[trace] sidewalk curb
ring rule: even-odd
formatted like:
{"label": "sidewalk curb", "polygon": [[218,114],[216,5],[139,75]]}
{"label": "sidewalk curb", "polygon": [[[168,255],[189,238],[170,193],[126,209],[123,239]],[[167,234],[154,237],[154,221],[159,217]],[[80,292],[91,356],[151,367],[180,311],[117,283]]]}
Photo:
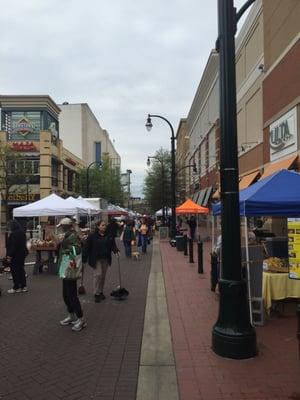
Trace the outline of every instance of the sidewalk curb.
{"label": "sidewalk curb", "polygon": [[168,313],[161,257],[159,246],[159,241],[155,238],[153,242],[153,251],[151,265],[151,269],[149,277],[147,295],[143,336],[139,372],[137,396],[137,400],[179,400],[176,371],[171,338],[170,325]]}

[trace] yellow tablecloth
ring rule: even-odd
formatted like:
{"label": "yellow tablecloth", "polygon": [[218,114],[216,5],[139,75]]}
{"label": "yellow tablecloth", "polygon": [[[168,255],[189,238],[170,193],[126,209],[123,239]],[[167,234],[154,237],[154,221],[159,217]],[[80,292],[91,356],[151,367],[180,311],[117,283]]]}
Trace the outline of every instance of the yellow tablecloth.
{"label": "yellow tablecloth", "polygon": [[264,304],[268,313],[270,311],[272,300],[281,300],[287,298],[300,298],[300,280],[290,279],[288,273],[281,273],[263,272],[263,282],[262,295],[264,300]]}

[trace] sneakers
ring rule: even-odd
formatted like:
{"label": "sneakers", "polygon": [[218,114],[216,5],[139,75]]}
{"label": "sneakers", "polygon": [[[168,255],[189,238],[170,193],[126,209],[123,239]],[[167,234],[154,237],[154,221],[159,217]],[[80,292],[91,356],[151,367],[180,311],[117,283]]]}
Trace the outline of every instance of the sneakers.
{"label": "sneakers", "polygon": [[26,286],[22,288],[21,291],[22,292],[28,292],[28,288]]}
{"label": "sneakers", "polygon": [[95,301],[96,303],[100,303],[101,301],[106,299],[106,297],[102,292],[100,293],[98,295],[98,293],[94,295]]}
{"label": "sneakers", "polygon": [[21,293],[22,291],[22,289],[14,289],[12,288],[7,291],[8,294]]}
{"label": "sneakers", "polygon": [[106,297],[103,293],[102,291],[99,295],[100,299],[101,300],[105,300],[106,298]]}
{"label": "sneakers", "polygon": [[77,322],[77,318],[76,320],[75,314],[68,314],[68,316],[64,319],[60,321],[60,325],[64,326],[73,324],[73,323]]}
{"label": "sneakers", "polygon": [[72,331],[74,331],[78,332],[85,328],[87,325],[87,323],[82,319],[84,318],[78,318],[77,321],[74,322],[72,329]]}

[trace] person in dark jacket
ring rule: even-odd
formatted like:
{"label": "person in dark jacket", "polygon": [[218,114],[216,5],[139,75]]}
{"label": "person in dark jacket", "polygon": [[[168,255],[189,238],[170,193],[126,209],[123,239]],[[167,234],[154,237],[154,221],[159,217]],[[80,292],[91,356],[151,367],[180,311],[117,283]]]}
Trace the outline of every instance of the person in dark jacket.
{"label": "person in dark jacket", "polygon": [[19,293],[28,291],[26,284],[26,276],[24,267],[25,259],[28,254],[26,243],[27,242],[25,233],[22,228],[18,221],[13,220],[10,225],[10,230],[11,232],[7,242],[7,249],[6,258],[10,265],[13,282],[13,288],[9,289],[8,292],[10,294]]}
{"label": "person in dark jacket", "polygon": [[133,222],[131,220],[127,220],[125,223],[122,234],[121,235],[121,240],[122,240],[124,244],[125,252],[126,257],[130,258],[131,256],[132,249],[132,245],[135,241],[136,237],[135,235],[135,231],[133,226]]}
{"label": "person in dark jacket", "polygon": [[194,216],[191,216],[189,220],[187,222],[188,226],[189,224],[190,232],[190,237],[193,241],[195,238],[195,233],[197,225],[196,220]]}
{"label": "person in dark jacket", "polygon": [[118,233],[119,227],[119,226],[115,218],[111,218],[111,219],[108,225],[107,226],[107,231],[108,235],[113,236],[111,237],[116,238]]}
{"label": "person in dark jacket", "polygon": [[107,224],[103,221],[98,221],[96,224],[96,229],[87,239],[83,248],[83,254],[82,259],[84,264],[87,263],[94,269],[94,292],[95,302],[99,303],[100,301],[105,299],[105,296],[103,292],[107,270],[112,261],[112,252],[116,254],[120,252],[116,245],[113,235],[107,231]]}

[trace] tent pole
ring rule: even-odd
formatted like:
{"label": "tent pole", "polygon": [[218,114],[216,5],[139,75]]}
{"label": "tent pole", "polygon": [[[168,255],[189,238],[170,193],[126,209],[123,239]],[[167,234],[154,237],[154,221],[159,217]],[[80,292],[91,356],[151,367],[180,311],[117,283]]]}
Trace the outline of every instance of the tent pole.
{"label": "tent pole", "polygon": [[246,216],[244,217],[245,227],[245,244],[246,258],[247,272],[247,276],[248,294],[249,308],[250,316],[250,320],[252,326],[253,324],[252,305],[251,297],[250,278],[249,256],[249,252],[248,233],[248,228],[247,224],[248,220]]}

